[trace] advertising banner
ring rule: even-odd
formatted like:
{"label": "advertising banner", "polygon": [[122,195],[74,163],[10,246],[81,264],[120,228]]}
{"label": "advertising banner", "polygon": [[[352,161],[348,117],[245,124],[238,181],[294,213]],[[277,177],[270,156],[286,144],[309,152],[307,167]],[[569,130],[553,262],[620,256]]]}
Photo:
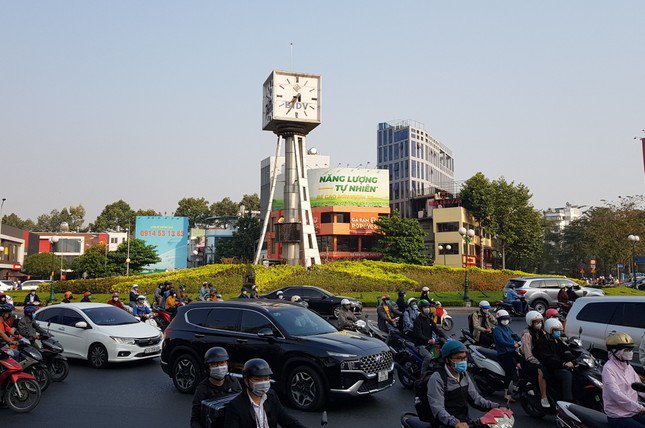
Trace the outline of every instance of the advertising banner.
{"label": "advertising banner", "polygon": [[136,216],[136,238],[143,240],[146,244],[155,246],[157,254],[161,259],[159,263],[147,266],[146,269],[153,270],[179,269],[187,267],[187,259],[188,217],[156,216]]}
{"label": "advertising banner", "polygon": [[[308,169],[309,196],[312,207],[323,206],[389,207],[389,171],[384,169],[332,168]],[[284,207],[283,195],[284,189],[284,176],[280,175],[278,179],[274,195],[272,210],[278,210]]]}

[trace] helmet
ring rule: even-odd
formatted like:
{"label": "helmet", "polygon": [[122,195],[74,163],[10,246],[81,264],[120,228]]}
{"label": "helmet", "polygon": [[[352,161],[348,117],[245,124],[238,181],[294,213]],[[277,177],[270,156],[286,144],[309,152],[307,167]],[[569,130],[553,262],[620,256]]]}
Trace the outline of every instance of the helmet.
{"label": "helmet", "polygon": [[25,316],[34,315],[32,314],[36,311],[36,307],[32,305],[29,305],[24,308],[24,314]]}
{"label": "helmet", "polygon": [[119,297],[119,293],[118,292],[114,292],[112,296],[113,297]]}
{"label": "helmet", "polygon": [[390,299],[390,298],[389,294],[384,294],[386,295],[383,295],[381,299],[383,300]]}
{"label": "helmet", "polygon": [[534,321],[541,321],[543,320],[543,316],[537,311],[530,311],[525,315],[525,320],[528,326],[531,327]]}
{"label": "helmet", "polygon": [[422,290],[422,292],[428,292],[430,291],[429,287],[423,287]]}
{"label": "helmet", "polygon": [[398,290],[398,295],[400,296],[404,296],[406,295],[406,291],[401,289],[402,290]]}
{"label": "helmet", "polygon": [[277,291],[276,295],[280,296],[278,295],[282,295],[284,294],[282,290],[278,290],[280,291]]}
{"label": "helmet", "polygon": [[545,313],[546,318],[556,317],[558,316],[558,312],[556,309],[550,308],[552,309],[548,309]]}
{"label": "helmet", "polygon": [[502,310],[497,311],[496,316],[497,319],[501,319],[502,318],[506,319],[510,319],[510,317],[509,313],[505,310],[502,309]]}
{"label": "helmet", "polygon": [[257,290],[258,289],[257,285],[253,285],[252,288],[252,290]]}
{"label": "helmet", "polygon": [[454,354],[460,353],[467,352],[467,349],[464,344],[456,340],[448,340],[443,346],[440,351],[441,355],[444,359]]}
{"label": "helmet", "polygon": [[422,299],[419,303],[419,307],[423,308],[424,307],[428,307],[430,306],[430,302],[428,300],[424,299]]}
{"label": "helmet", "polygon": [[255,358],[247,361],[244,365],[242,373],[244,377],[256,377],[271,376],[273,373],[269,365],[265,360],[259,358]]}
{"label": "helmet", "polygon": [[609,335],[606,339],[606,346],[607,350],[611,350],[630,349],[634,347],[634,342],[631,336],[625,333],[621,332],[617,332]]}
{"label": "helmet", "polygon": [[0,305],[0,313],[8,312],[12,312],[14,308],[14,306],[8,303],[6,303]]}
{"label": "helmet", "polygon": [[291,297],[291,302],[300,302],[301,300],[300,296],[296,295],[295,295]]}
{"label": "helmet", "polygon": [[71,291],[67,291],[66,293],[65,291],[64,297],[68,299],[72,297],[72,293]]}
{"label": "helmet", "polygon": [[210,364],[228,361],[229,357],[228,353],[224,348],[220,347],[211,347],[205,354],[204,361],[207,365]]}
{"label": "helmet", "polygon": [[205,280],[202,284],[202,286],[207,286],[208,284],[207,280],[206,282]]}
{"label": "helmet", "polygon": [[216,296],[218,299],[222,299],[222,294],[218,294],[220,293],[216,294]]}
{"label": "helmet", "polygon": [[146,296],[144,295],[140,295],[137,297],[137,301],[140,300],[146,300]]}
{"label": "helmet", "polygon": [[169,286],[173,284],[172,283],[171,281],[165,281],[164,284],[165,286]]}
{"label": "helmet", "polygon": [[551,334],[554,329],[559,330],[563,330],[563,326],[561,322],[555,318],[551,318],[546,320],[544,328],[547,333]]}
{"label": "helmet", "polygon": [[85,297],[89,297],[91,294],[92,293],[88,291],[87,290],[84,294]]}
{"label": "helmet", "polygon": [[414,302],[417,302],[417,299],[413,297],[411,298],[409,298],[407,302],[408,305],[410,305]]}
{"label": "helmet", "polygon": [[491,307],[490,303],[488,301],[484,300],[482,301],[480,301],[479,306],[480,308],[485,309],[490,309]]}
{"label": "helmet", "polygon": [[341,305],[350,305],[350,301],[347,299],[342,299],[341,301]]}
{"label": "helmet", "polygon": [[137,289],[139,287],[138,284],[133,284],[133,287],[131,287]]}

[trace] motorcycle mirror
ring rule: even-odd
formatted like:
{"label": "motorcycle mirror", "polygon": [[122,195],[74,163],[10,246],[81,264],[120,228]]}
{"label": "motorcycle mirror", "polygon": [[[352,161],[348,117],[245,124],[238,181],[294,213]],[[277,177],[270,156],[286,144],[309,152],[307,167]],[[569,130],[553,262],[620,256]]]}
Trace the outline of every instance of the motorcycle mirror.
{"label": "motorcycle mirror", "polygon": [[645,384],[643,383],[632,383],[631,388],[638,392],[645,393]]}
{"label": "motorcycle mirror", "polygon": [[321,426],[324,426],[328,424],[328,420],[327,413],[326,411],[323,411],[321,419]]}
{"label": "motorcycle mirror", "polygon": [[582,326],[580,326],[578,332],[579,338],[582,334],[583,330]]}

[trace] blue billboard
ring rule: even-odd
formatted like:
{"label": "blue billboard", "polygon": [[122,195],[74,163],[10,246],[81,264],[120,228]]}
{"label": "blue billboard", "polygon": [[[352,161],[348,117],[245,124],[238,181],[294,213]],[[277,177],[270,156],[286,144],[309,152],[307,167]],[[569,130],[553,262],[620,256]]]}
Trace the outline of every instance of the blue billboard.
{"label": "blue billboard", "polygon": [[157,255],[162,259],[159,263],[146,266],[146,269],[154,270],[179,269],[187,267],[187,259],[188,217],[158,216],[136,216],[136,238],[143,240],[146,244],[156,246]]}

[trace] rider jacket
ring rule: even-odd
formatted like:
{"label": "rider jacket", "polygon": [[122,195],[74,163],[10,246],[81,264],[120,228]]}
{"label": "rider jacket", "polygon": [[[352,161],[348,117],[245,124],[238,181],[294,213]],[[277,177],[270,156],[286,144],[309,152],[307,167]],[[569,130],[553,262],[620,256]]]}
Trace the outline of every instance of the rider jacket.
{"label": "rider jacket", "polygon": [[339,313],[338,324],[338,329],[347,329],[352,328],[354,324],[357,320],[357,318],[354,314],[350,309],[341,308]]}
{"label": "rider jacket", "polygon": [[146,306],[145,305],[141,306],[136,305],[133,309],[133,315],[136,316],[146,315],[151,313],[151,309]]}
{"label": "rider jacket", "polygon": [[413,335],[415,339],[417,345],[421,346],[423,345],[427,345],[430,340],[433,339],[433,333],[441,338],[445,338],[445,334],[439,329],[431,317],[422,313],[415,319],[413,326]]}
{"label": "rider jacket", "polygon": [[34,322],[33,319],[25,316],[18,322],[17,328],[17,332],[22,336],[29,339],[36,337],[38,335],[44,335],[45,331]]}
{"label": "rider jacket", "polygon": [[608,417],[613,418],[630,418],[640,414],[642,408],[639,402],[639,394],[641,399],[645,399],[645,394],[639,393],[632,389],[631,384],[640,382],[640,378],[633,368],[629,363],[618,360],[610,351],[609,353],[609,360],[603,367],[602,373],[604,410]]}
{"label": "rider jacket", "polygon": [[473,312],[472,318],[473,328],[473,335],[474,339],[478,342],[480,338],[481,333],[493,328],[497,323],[495,316],[491,312],[487,311],[483,314],[481,310],[476,310],[478,311]]}
{"label": "rider jacket", "polygon": [[190,423],[190,428],[202,428],[202,418],[201,414],[202,410],[202,401],[220,398],[228,395],[240,393],[242,389],[239,381],[229,375],[225,376],[223,385],[219,386],[213,385],[208,377],[198,384],[196,388],[192,404],[192,409]]}
{"label": "rider jacket", "polygon": [[526,329],[523,333],[521,340],[521,351],[524,358],[527,362],[534,364],[541,364],[534,354],[534,348],[536,340],[534,342],[534,337],[539,338],[545,335],[543,330],[538,331]]}
{"label": "rider jacket", "polygon": [[563,368],[565,363],[564,354],[569,350],[566,344],[560,339],[553,338],[546,334],[542,335],[544,336],[539,337],[535,344],[534,343],[533,353],[544,367],[545,367],[550,371],[555,371]]}

